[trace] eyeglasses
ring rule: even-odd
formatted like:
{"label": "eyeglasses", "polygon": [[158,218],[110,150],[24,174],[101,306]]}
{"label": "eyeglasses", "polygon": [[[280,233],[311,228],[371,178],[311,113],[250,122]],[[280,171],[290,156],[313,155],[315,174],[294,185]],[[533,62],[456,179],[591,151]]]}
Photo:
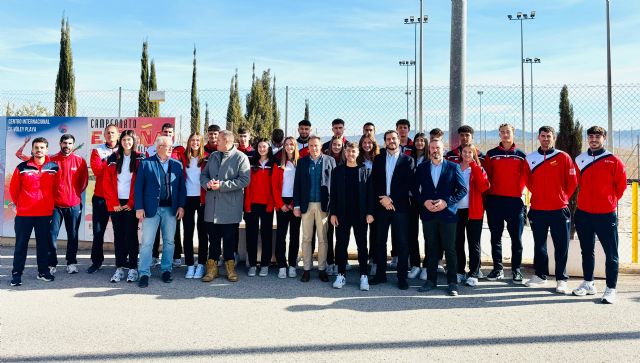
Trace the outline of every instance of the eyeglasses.
{"label": "eyeglasses", "polygon": [[174,147],[171,145],[159,145],[158,148],[163,147],[161,148],[166,148],[171,149]]}

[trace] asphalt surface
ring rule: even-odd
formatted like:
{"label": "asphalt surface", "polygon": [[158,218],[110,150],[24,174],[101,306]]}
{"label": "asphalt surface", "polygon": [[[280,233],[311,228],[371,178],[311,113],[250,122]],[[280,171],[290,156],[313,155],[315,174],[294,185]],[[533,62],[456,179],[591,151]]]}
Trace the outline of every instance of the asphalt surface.
{"label": "asphalt surface", "polygon": [[[398,291],[394,272],[389,272],[389,283],[364,292],[358,290],[358,277],[355,269],[347,274],[347,286],[339,290],[319,281],[314,270],[311,282],[305,284],[293,279],[279,280],[276,269],[271,269],[269,277],[247,277],[245,267],[239,267],[240,282],[229,284],[223,276],[212,283],[184,279],[185,267],[174,270],[174,282],[162,283],[157,268],[146,290],[125,282],[111,284],[109,280],[114,270],[112,256],[102,270],[90,276],[84,272],[89,262],[86,254],[80,259],[81,273],[72,276],[58,270],[54,283],[35,280],[35,259],[31,250],[22,287],[9,287],[9,278],[13,248],[2,248],[0,252],[0,362],[112,361],[286,361],[372,362],[383,361],[564,361],[637,362],[640,355],[640,277],[620,275],[617,304],[601,305],[598,297],[575,297],[556,294],[552,287],[535,289],[512,285],[508,280],[496,282],[483,281],[475,288],[462,287],[458,297],[447,297],[443,288],[428,294],[418,293],[419,280],[412,280],[409,291]],[[572,289],[580,283],[579,279],[572,279],[569,284]],[[595,282],[599,290],[604,289],[604,280]]]}

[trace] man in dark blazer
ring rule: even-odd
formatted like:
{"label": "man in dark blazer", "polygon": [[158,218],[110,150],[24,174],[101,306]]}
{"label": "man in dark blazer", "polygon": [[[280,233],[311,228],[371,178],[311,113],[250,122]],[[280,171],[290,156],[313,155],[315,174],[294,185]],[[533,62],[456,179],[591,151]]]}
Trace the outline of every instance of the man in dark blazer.
{"label": "man in dark blazer", "polygon": [[416,188],[415,193],[418,197],[425,238],[427,242],[427,281],[418,291],[425,292],[429,291],[437,286],[437,268],[441,249],[445,252],[447,271],[448,293],[452,296],[458,295],[456,272],[456,247],[457,203],[468,193],[459,164],[444,160],[443,155],[444,146],[441,140],[437,139],[429,142],[430,162],[424,162],[419,165],[416,172]]}
{"label": "man in dark blazer", "polygon": [[408,289],[407,277],[408,267],[408,215],[410,207],[410,192],[414,184],[414,160],[400,151],[399,137],[396,131],[390,130],[384,133],[386,152],[381,154],[374,160],[371,173],[372,184],[372,190],[370,194],[371,202],[375,206],[374,218],[377,224],[376,253],[377,272],[374,278],[370,282],[370,286],[386,282],[387,239],[389,227],[393,225],[392,231],[396,244],[398,260],[397,272],[398,284],[399,289],[404,290]]}
{"label": "man in dark blazer", "polygon": [[140,279],[138,283],[140,287],[147,287],[151,273],[152,249],[156,233],[159,225],[162,232],[163,243],[161,264],[162,280],[167,283],[172,281],[172,259],[175,246],[174,241],[177,220],[183,217],[186,198],[186,190],[182,164],[178,161],[171,158],[172,141],[169,137],[161,136],[155,142],[157,153],[141,162],[136,178],[134,200],[137,218],[142,220],[142,245],[140,250],[139,269]]}

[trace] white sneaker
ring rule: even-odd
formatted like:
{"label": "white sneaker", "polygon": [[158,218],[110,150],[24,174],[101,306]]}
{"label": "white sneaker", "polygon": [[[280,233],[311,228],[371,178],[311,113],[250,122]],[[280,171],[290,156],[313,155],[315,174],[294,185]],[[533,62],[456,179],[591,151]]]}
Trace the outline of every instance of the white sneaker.
{"label": "white sneaker", "polygon": [[185,275],[185,278],[188,279],[193,279],[195,274],[195,268],[192,264],[191,266],[188,266],[187,271]]}
{"label": "white sneaker", "polygon": [[50,266],[49,269],[50,274],[53,275],[57,272],[57,267],[53,266]]}
{"label": "white sneaker", "polygon": [[79,270],[77,266],[77,264],[70,264],[66,266],[66,270],[68,274],[75,274],[79,272]]}
{"label": "white sneaker", "polygon": [[468,277],[465,282],[466,285],[472,287],[473,287],[477,286],[478,282],[478,278],[474,277]]}
{"label": "white sneaker", "polygon": [[437,269],[438,273],[446,273],[447,271],[445,266],[443,265],[438,265]]}
{"label": "white sneaker", "polygon": [[568,293],[567,282],[566,280],[558,280],[557,282],[556,291],[557,293],[562,294],[566,294]]}
{"label": "white sneaker", "polygon": [[334,283],[333,282],[333,287],[337,289],[341,289],[346,283],[346,280],[343,274],[338,274]]}
{"label": "white sneaker", "polygon": [[606,287],[602,297],[600,301],[604,304],[611,304],[615,303],[616,299],[616,289],[614,289]]}
{"label": "white sneaker", "polygon": [[407,277],[413,279],[415,279],[420,273],[420,268],[415,266],[411,268],[411,269],[408,273]]}
{"label": "white sneaker", "polygon": [[368,275],[361,275],[360,280],[360,290],[363,291],[369,291]]}
{"label": "white sneaker", "polygon": [[286,279],[287,277],[287,269],[285,268],[279,268],[278,277],[278,278],[282,279]]}
{"label": "white sneaker", "polygon": [[460,284],[465,282],[466,280],[466,276],[465,274],[461,274],[457,273],[456,275],[457,283]]}
{"label": "white sneaker", "polygon": [[177,268],[180,267],[181,267],[182,263],[182,259],[180,258],[176,259],[174,259],[173,262],[173,267]]}
{"label": "white sneaker", "polygon": [[398,259],[397,255],[396,257],[392,257],[392,259],[389,265],[389,268],[392,269],[397,269]]}
{"label": "white sneaker", "polygon": [[525,286],[530,287],[543,287],[547,286],[548,281],[547,279],[543,279],[538,276],[534,274],[532,278],[528,280],[525,284]]}
{"label": "white sneaker", "polygon": [[260,271],[259,272],[259,276],[264,277],[266,277],[268,274],[268,267],[264,266],[266,267],[261,267]]}
{"label": "white sneaker", "polygon": [[295,278],[297,276],[296,269],[295,267],[291,266],[289,266],[288,271],[288,277],[293,278]]}
{"label": "white sneaker", "polygon": [[348,263],[350,262],[347,262],[345,267],[346,271],[350,271],[352,268],[352,266]]}
{"label": "white sneaker", "polygon": [[576,296],[594,295],[597,294],[597,289],[596,289],[594,281],[583,281],[577,288],[572,291],[572,294]]}
{"label": "white sneaker", "polygon": [[110,282],[115,283],[119,282],[123,277],[124,279],[124,269],[122,268],[117,268],[115,272],[110,281]]}
{"label": "white sneaker", "polygon": [[135,269],[129,269],[128,273],[127,280],[126,280],[128,283],[137,281],[138,279],[138,271]]}
{"label": "white sneaker", "polygon": [[375,274],[376,276],[377,270],[377,265],[376,263],[372,263],[371,266],[370,271],[370,275],[374,276]]}
{"label": "white sneaker", "polygon": [[204,276],[205,272],[205,268],[203,264],[198,264],[195,270],[195,272],[193,278],[196,279],[200,279]]}
{"label": "white sneaker", "polygon": [[248,274],[248,276],[252,277],[256,276],[256,267],[250,267],[247,274]]}
{"label": "white sneaker", "polygon": [[420,274],[419,279],[425,281],[427,280],[427,269],[425,268],[421,268],[421,270]]}

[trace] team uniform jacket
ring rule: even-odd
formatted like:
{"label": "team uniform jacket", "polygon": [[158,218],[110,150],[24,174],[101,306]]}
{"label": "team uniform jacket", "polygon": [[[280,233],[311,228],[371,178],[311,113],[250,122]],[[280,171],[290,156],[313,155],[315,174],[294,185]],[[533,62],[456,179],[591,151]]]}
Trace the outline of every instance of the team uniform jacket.
{"label": "team uniform jacket", "polygon": [[[179,159],[178,160],[182,163],[185,179],[185,186],[186,184],[186,177],[187,169],[189,166],[190,162],[184,152],[183,153],[179,155]],[[210,153],[206,151],[204,153],[204,158],[202,163],[200,166],[201,171],[206,167]],[[200,201],[201,205],[204,205],[205,201],[206,194],[206,190],[205,189],[201,187]]]}
{"label": "team uniform jacket", "polygon": [[[459,164],[462,162],[462,158],[461,154],[463,149],[461,145],[456,148],[449,151],[445,154],[445,159],[446,159],[452,162]],[[478,150],[478,157],[483,167],[485,164],[485,160],[486,156],[482,152]]]}
{"label": "team uniform jacket", "polygon": [[585,212],[595,214],[604,214],[614,212],[616,209],[618,200],[622,197],[626,187],[627,177],[624,163],[616,156],[603,148],[594,152],[590,150],[579,155],[576,159],[575,163],[579,170],[578,179],[579,190],[578,197],[577,208]]}
{"label": "team uniform jacket", "polygon": [[401,152],[408,156],[412,156],[412,155],[414,148],[414,142],[409,137],[406,145],[400,145],[400,148]]}
{"label": "team uniform jacket", "polygon": [[51,161],[57,163],[59,167],[59,171],[56,175],[54,192],[54,206],[62,208],[69,208],[81,204],[82,200],[82,194],[85,190],[88,183],[88,169],[85,159],[73,153],[66,156],[61,153],[58,153],[51,157]]}
{"label": "team uniform jacket", "polygon": [[210,154],[216,151],[217,151],[217,144],[213,146],[210,146],[209,143],[207,143],[204,145],[204,149],[207,154]]}
{"label": "team uniform jacket", "polygon": [[308,145],[309,139],[304,140],[299,137],[297,140],[298,147],[299,151],[299,158],[302,158],[308,155],[309,154]]}
{"label": "team uniform jacket", "polygon": [[488,151],[485,157],[485,167],[490,183],[489,195],[521,198],[526,181],[527,171],[526,154],[513,144],[509,149],[505,149],[500,145]]}
{"label": "team uniform jacket", "polygon": [[527,163],[527,188],[532,192],[531,205],[531,209],[544,211],[559,210],[567,207],[569,200],[574,193],[577,186],[577,178],[574,164],[570,156],[566,153],[556,149],[552,149],[545,151],[539,148],[538,150],[527,155],[526,159]]}
{"label": "team uniform jacket", "polygon": [[102,144],[93,149],[90,158],[90,165],[95,178],[94,196],[100,197],[104,197],[103,190],[103,171],[106,166],[106,161],[109,156],[117,149],[117,145],[115,148],[109,148],[106,144]]}
{"label": "team uniform jacket", "polygon": [[[118,174],[116,166],[116,153],[107,158],[106,165],[103,172],[103,191],[108,211],[113,212],[115,207],[121,205],[118,196]],[[132,177],[127,205],[132,211],[134,208],[134,189],[136,178],[136,171],[132,175]],[[135,161],[133,160],[130,162],[136,162],[137,171],[140,167],[140,162],[144,159],[144,155],[138,153]]]}
{"label": "team uniform jacket", "polygon": [[13,202],[16,206],[17,216],[31,217],[38,216],[52,216],[54,208],[54,194],[53,192],[56,176],[59,170],[58,164],[52,161],[49,156],[46,156],[43,164],[39,166],[35,163],[33,157],[28,160],[18,164],[12,176],[10,184],[10,195]]}
{"label": "team uniform jacket", "polygon": [[274,200],[272,192],[272,179],[273,169],[278,167],[274,162],[269,161],[263,165],[251,166],[250,182],[249,183],[245,190],[244,207],[244,212],[251,212],[251,204],[265,204],[267,212],[272,212],[274,208]]}
{"label": "team uniform jacket", "polygon": [[237,147],[238,151],[240,151],[245,154],[248,158],[251,163],[252,158],[253,159],[255,152],[254,148],[250,145],[243,147],[239,145]]}
{"label": "team uniform jacket", "polygon": [[468,193],[469,199],[468,218],[472,220],[482,220],[484,213],[484,204],[483,195],[490,187],[488,176],[483,168],[474,162],[470,163],[471,172]]}

